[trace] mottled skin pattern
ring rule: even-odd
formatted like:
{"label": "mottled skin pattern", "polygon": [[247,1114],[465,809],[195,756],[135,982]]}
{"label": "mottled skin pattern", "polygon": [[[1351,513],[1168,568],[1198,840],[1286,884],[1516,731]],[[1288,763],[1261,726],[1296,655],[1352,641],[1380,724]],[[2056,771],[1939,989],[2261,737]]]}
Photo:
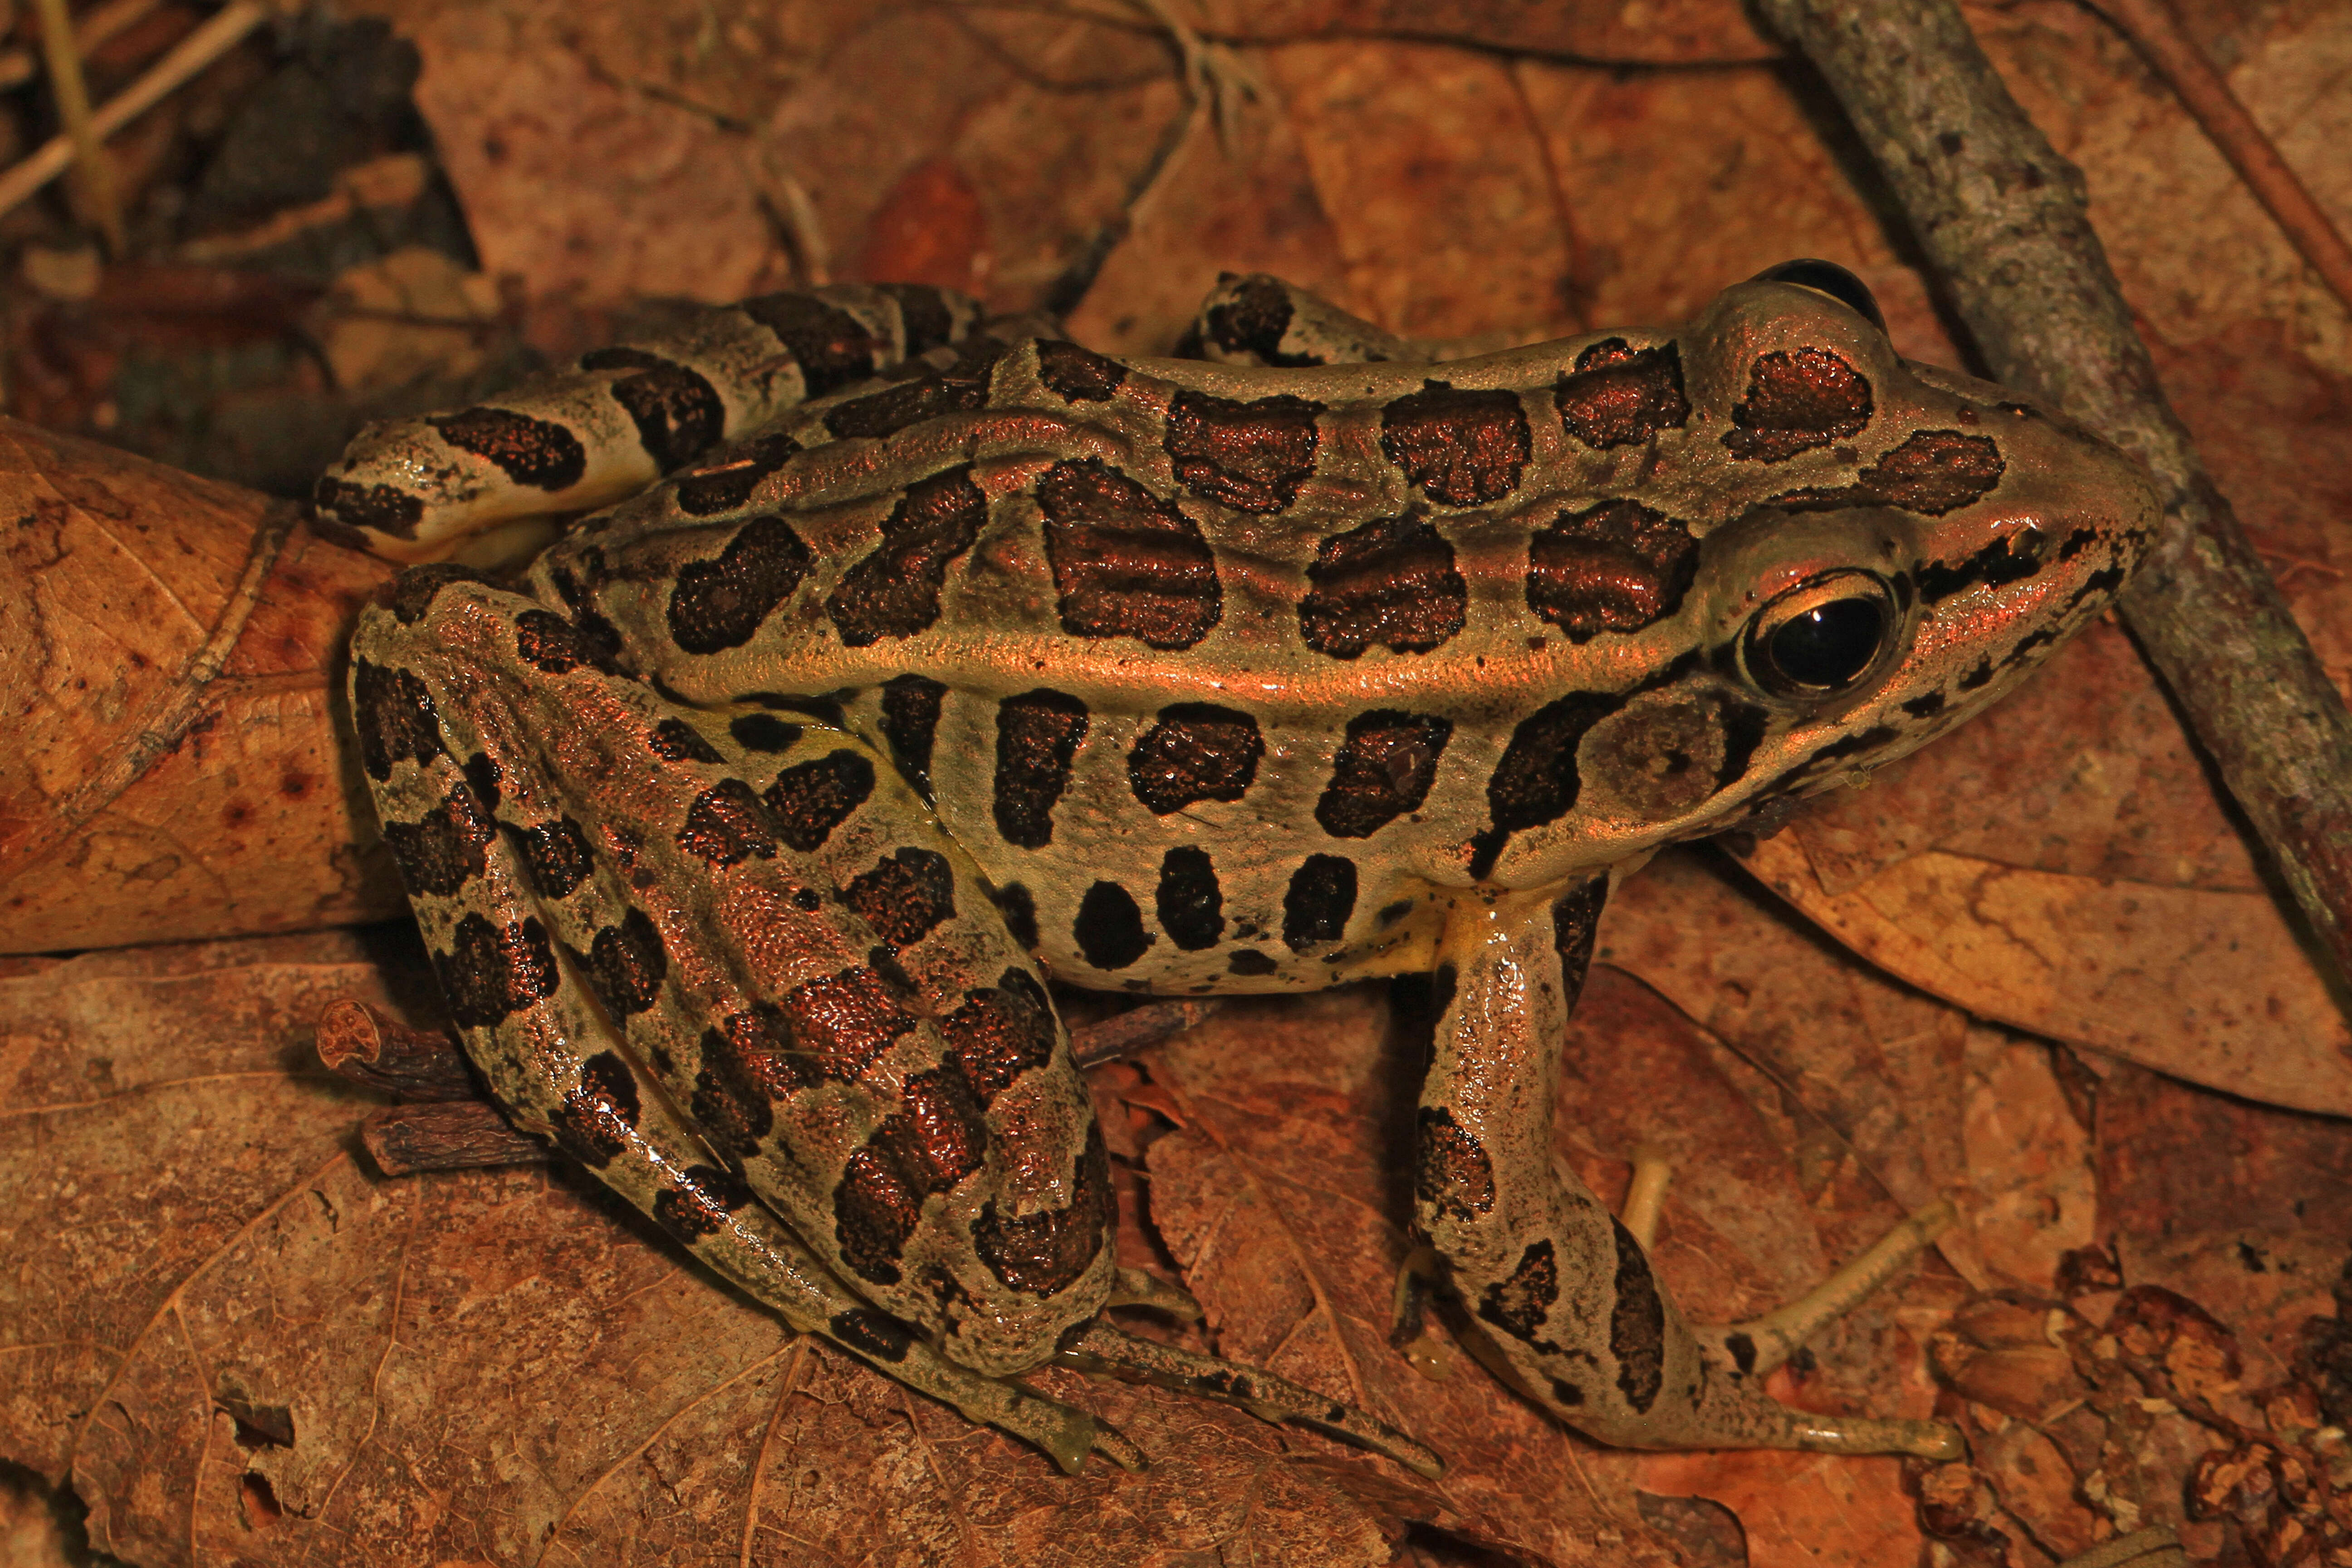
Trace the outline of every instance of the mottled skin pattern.
{"label": "mottled skin pattern", "polygon": [[1527,1394],[1589,1434],[1629,1446],[1941,1450],[1936,1427],[1803,1415],[1762,1398],[1738,1336],[1687,1330],[1630,1236],[1548,1155],[1553,1064],[1609,884],[1663,845],[1750,821],[1912,750],[1997,697],[2113,597],[2156,519],[2154,494],[2127,461],[2062,417],[1985,384],[1898,360],[1853,280],[1813,271],[1734,287],[1681,329],[1610,332],[1449,363],[1403,363],[1412,348],[1266,279],[1228,279],[1187,340],[1198,360],[1111,361],[1055,338],[982,328],[970,303],[915,289],[772,298],[720,313],[683,341],[608,351],[490,407],[370,433],[320,488],[321,519],[404,559],[428,558],[505,518],[603,500],[613,474],[650,489],[574,524],[511,595],[446,566],[412,573],[355,637],[354,707],[370,777],[467,1046],[502,1101],[753,1292],[915,1384],[1029,1436],[1053,1418],[987,1400],[1090,1321],[1112,1288],[1102,1149],[1039,978],[1142,992],[1294,991],[1399,972],[1433,972],[1445,1002],[1423,1097],[1415,1217],[1495,1361]]}

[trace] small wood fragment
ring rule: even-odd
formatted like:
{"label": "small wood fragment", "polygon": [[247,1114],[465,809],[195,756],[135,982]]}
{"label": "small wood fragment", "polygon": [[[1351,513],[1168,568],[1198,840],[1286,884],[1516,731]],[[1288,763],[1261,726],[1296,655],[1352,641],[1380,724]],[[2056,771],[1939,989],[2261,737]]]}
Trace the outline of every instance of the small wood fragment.
{"label": "small wood fragment", "polygon": [[1620,1222],[1645,1251],[1654,1250],[1664,1194],[1674,1172],[1668,1152],[1658,1144],[1644,1142],[1634,1150],[1631,1180],[1619,1216]]}
{"label": "small wood fragment", "polygon": [[[269,17],[268,8],[251,0],[234,0],[186,37],[123,92],[99,108],[91,117],[91,132],[101,142],[215,61]],[[12,210],[66,171],[74,162],[74,144],[70,137],[60,134],[0,175],[0,215]]]}
{"label": "small wood fragment", "polygon": [[331,1004],[321,1013],[314,1032],[315,1047],[322,1063],[336,1073],[373,1089],[418,1101],[452,1102],[479,1099],[479,1092],[460,1047],[445,1033],[411,1028],[361,1002],[346,998]]}
{"label": "small wood fragment", "polygon": [[1150,1004],[1072,1032],[1072,1050],[1081,1069],[1133,1055],[1198,1025],[1223,1005],[1222,997]]}
{"label": "small wood fragment", "polygon": [[556,1157],[551,1148],[514,1129],[497,1107],[482,1100],[393,1107],[369,1116],[362,1125],[362,1142],[384,1176],[401,1176],[426,1171],[549,1163]]}
{"label": "small wood fragment", "polygon": [[79,191],[88,217],[98,226],[110,257],[120,259],[125,254],[126,237],[118,191],[101,138],[94,127],[76,32],[64,0],[36,0],[52,93],[66,140],[71,144]]}
{"label": "small wood fragment", "polygon": [[[162,0],[107,0],[74,18],[73,39],[78,52],[85,58],[159,7]],[[32,52],[21,47],[0,50],[0,91],[9,90],[33,80],[39,68]]]}

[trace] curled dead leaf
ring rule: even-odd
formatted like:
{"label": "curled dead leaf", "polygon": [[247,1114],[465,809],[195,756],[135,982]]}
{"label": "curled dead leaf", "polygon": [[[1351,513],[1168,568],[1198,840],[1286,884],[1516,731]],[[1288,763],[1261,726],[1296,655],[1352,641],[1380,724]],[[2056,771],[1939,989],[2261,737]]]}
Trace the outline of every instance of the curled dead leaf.
{"label": "curled dead leaf", "polygon": [[343,641],[359,602],[390,574],[386,566],[316,540],[281,502],[12,421],[0,421],[0,681],[12,742],[0,756],[0,952],[26,952],[312,927],[394,913],[401,899],[352,763],[335,733]]}

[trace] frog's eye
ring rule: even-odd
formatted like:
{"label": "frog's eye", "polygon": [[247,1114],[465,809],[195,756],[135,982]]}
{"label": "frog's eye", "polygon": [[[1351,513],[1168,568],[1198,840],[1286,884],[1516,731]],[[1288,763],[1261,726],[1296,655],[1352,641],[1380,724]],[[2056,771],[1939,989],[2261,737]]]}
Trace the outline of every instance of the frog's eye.
{"label": "frog's eye", "polygon": [[1855,274],[1836,263],[1818,258],[1797,258],[1774,266],[1757,275],[1751,281],[1774,281],[1799,285],[1828,295],[1856,311],[1882,332],[1885,331],[1885,321],[1872,291]]}
{"label": "frog's eye", "polygon": [[1750,621],[1741,650],[1748,673],[1758,686],[1779,696],[1831,697],[1851,689],[1878,665],[1888,647],[1897,621],[1893,593],[1885,581],[1862,571],[1840,571],[1821,575],[1779,595]]}

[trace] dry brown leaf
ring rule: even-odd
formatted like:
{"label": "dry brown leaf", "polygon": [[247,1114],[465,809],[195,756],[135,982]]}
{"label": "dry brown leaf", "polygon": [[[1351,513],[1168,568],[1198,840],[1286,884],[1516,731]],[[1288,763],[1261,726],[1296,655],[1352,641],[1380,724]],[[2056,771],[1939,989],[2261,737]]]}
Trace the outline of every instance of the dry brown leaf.
{"label": "dry brown leaf", "polygon": [[1403,1257],[1415,1052],[1399,1047],[1374,992],[1358,988],[1290,1001],[1230,1008],[1165,1048],[1148,1069],[1173,1096],[1182,1128],[1151,1145],[1149,1155],[1151,1222],[1206,1311],[1220,1351],[1353,1403],[1412,1432],[1446,1456],[1448,1474],[1423,1489],[1423,1521],[1521,1561],[1561,1564],[1670,1563],[1624,1501],[1597,1503],[1579,1472],[1581,1444],[1508,1394],[1456,1348],[1443,1380],[1425,1379],[1390,1347],[1391,1294]]}
{"label": "dry brown leaf", "polygon": [[530,276],[538,289],[611,302],[640,292],[722,301],[753,294],[783,282],[787,271],[734,137],[701,113],[601,77],[579,55],[530,33],[497,12],[448,12],[415,38],[427,65],[416,87],[419,108],[436,124],[459,132],[440,138],[441,157],[465,195],[468,224],[486,272]]}
{"label": "dry brown leaf", "polygon": [[2019,869],[1998,862],[1930,850],[1904,861],[1837,899],[1822,894],[1805,856],[1802,828],[1745,857],[1748,868],[1842,942],[1894,973],[1979,1016],[2123,1057],[2200,1083],[2284,1106],[2352,1115],[2352,1030],[2273,900],[2264,893],[2217,893]]}
{"label": "dry brown leaf", "polygon": [[[1466,1457],[1437,1489],[1307,1437],[1179,1399],[1055,1380],[1151,1449],[1155,1476],[1063,1481],[1042,1461],[782,1331],[646,1240],[586,1184],[540,1172],[373,1183],[341,1153],[362,1105],[303,1074],[287,993],[373,987],[352,949],[261,945],[158,981],[131,958],[17,969],[5,999],[14,1180],[8,1240],[36,1260],[0,1284],[8,1360],[39,1376],[0,1385],[7,1453],[74,1479],[136,1560],[641,1561],[1456,1562],[1475,1544],[1562,1562],[1645,1561],[1674,1539],[1753,1565],[1910,1561],[1922,1542],[1891,1464],[1779,1456],[1637,1458],[1600,1451],[1549,1426],[1467,1362],[1424,1387],[1384,1345],[1414,1058],[1370,1055],[1379,1011],[1360,995],[1252,1007],[1098,1094],[1117,1148],[1150,1162],[1149,1217],[1218,1315],[1223,1347],[1361,1399]],[[1029,306],[1097,244],[1108,256],[1076,326],[1106,348],[1160,348],[1219,268],[1280,270],[1404,330],[1435,334],[1679,318],[1727,282],[1796,253],[1847,258],[1880,290],[1905,353],[1956,363],[1925,288],[1776,68],[1625,73],[1585,60],[1757,60],[1764,51],[1736,8],[1338,5],[1202,7],[1209,34],[1289,40],[1235,55],[1266,86],[1223,131],[1180,87],[1175,52],[1144,11],[530,0],[490,14],[467,0],[379,0],[426,53],[423,102],[487,260],[536,312],[662,292],[717,297],[793,279],[915,276]],[[1966,1281],[2045,1289],[2066,1249],[2112,1239],[2131,1282],[2173,1283],[2276,1362],[2342,1240],[2344,1126],[2222,1099],[2012,1037],[1855,965],[1704,861],[1670,858],[1626,887],[1604,935],[1624,977],[1597,971],[1573,1042],[1559,1150],[1612,1200],[1636,1142],[1674,1151],[1661,1267],[1700,1313],[1769,1305],[1918,1202],[1957,1196],[1971,1222],[1940,1248]],[[2237,959],[2186,965],[2231,920],[2292,981],[2250,861],[2126,651],[2095,637],[2007,709],[1798,831],[1816,908],[1972,858],[2050,929],[2033,958],[2077,977],[2113,959],[2114,895],[2170,900],[2168,923],[2140,920],[2141,963],[2174,968],[2168,1068],[2246,1092],[2313,1075],[2334,1016],[2307,1011],[2244,1054],[2176,1005],[2186,987],[2246,1005]],[[2352,597],[2339,563],[2352,332],[2131,51],[2079,6],[2033,0],[1970,13],[2021,95],[2090,178],[2111,248],[2182,404],[2331,664],[2352,668]],[[2243,98],[2283,134],[2323,204],[2352,201],[2342,8],[2298,0],[2200,16]],[[1935,1264],[1835,1332],[1790,1396],[1835,1407],[1922,1408],[1930,1393],[1916,1348],[1961,1289]],[[1979,1423],[1990,1494],[2051,1542],[2078,1530],[2032,1435]],[[243,871],[166,907],[69,885],[41,928],[87,908],[138,935],[233,929]],[[208,740],[154,764],[153,823],[215,816],[259,766]],[[1901,900],[1879,914],[1948,969],[2014,931],[1957,898],[1924,936]],[[2124,1448],[2175,1500],[2202,1429],[2153,1418]],[[2031,1024],[2117,1011],[2074,982],[2043,988]],[[340,868],[267,900],[314,920],[347,879]],[[323,640],[270,672],[315,693]],[[348,823],[286,858],[339,868]],[[242,556],[197,546],[217,601]],[[1132,1211],[1121,1239],[1140,1260],[1154,1238]],[[1713,1497],[1739,1519],[1659,1503]]]}
{"label": "dry brown leaf", "polygon": [[2327,1289],[2352,1244],[2352,1141],[2340,1120],[2272,1110],[2196,1090],[2119,1063],[2102,1081],[2098,1093],[2098,1148],[2103,1237],[2114,1245],[2129,1282],[2164,1284],[2197,1300],[2237,1330],[2250,1357],[2249,1385],[2276,1382],[2292,1360],[2304,1318],[2325,1310]]}
{"label": "dry brown leaf", "polygon": [[265,498],[11,421],[0,421],[0,514],[11,518],[0,566],[0,654],[11,743],[0,759],[0,952],[19,952],[304,927],[385,916],[401,907],[397,887],[374,837],[364,791],[331,726],[343,640],[359,601],[390,574],[385,566],[320,542]]}
{"label": "dry brown leaf", "polygon": [[[1838,959],[1818,938],[1790,926],[1752,893],[1692,854],[1665,855],[1623,886],[1602,917],[1598,958],[1643,980],[1750,1064],[1770,1093],[1781,1094],[1807,1191],[1851,1184],[1865,1203],[1894,1203],[1871,1229],[1843,1238],[1862,1246],[1901,1213],[1924,1206],[1960,1185],[1966,1163],[1961,1122],[1968,1020],[1959,1013]],[[1979,1270],[1957,1237],[1945,1246],[1946,1255],[1973,1279]]]}
{"label": "dry brown leaf", "polygon": [[1308,1437],[1301,1444],[1233,1410],[1055,1373],[1038,1384],[1114,1419],[1153,1456],[1149,1476],[1097,1467],[1072,1481],[1040,1457],[807,1342],[699,1273],[583,1177],[546,1168],[380,1180],[353,1156],[352,1132],[368,1104],[309,1056],[309,1023],[331,998],[413,1002],[425,982],[412,949],[375,963],[362,939],[330,934],[18,962],[0,982],[0,1080],[8,1084],[0,1245],[17,1264],[0,1283],[8,1376],[0,1404],[0,1455],[71,1481],[89,1505],[92,1542],[137,1563],[613,1562],[625,1542],[635,1561],[860,1562],[1090,1564],[1192,1552],[1332,1567],[1387,1563],[1416,1485],[1403,1472]]}

